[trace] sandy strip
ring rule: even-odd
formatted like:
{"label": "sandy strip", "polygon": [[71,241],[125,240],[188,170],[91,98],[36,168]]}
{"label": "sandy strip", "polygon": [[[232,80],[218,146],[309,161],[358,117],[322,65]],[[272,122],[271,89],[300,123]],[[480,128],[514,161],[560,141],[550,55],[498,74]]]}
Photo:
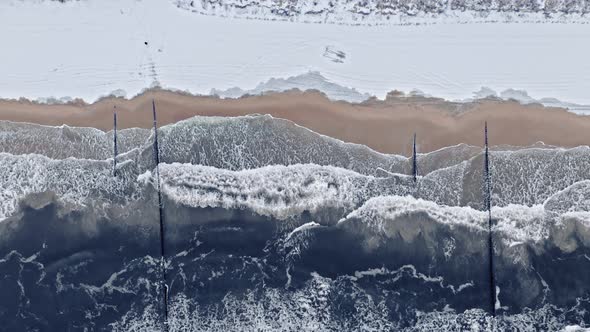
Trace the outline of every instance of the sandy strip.
{"label": "sandy strip", "polygon": [[495,145],[504,144],[524,146],[540,141],[553,145],[568,147],[590,144],[590,117],[580,116],[558,108],[549,108],[534,104],[524,105],[514,102],[491,100],[460,104],[437,99],[396,97],[392,95],[384,101],[375,100],[359,104],[329,101],[321,93],[292,91],[261,96],[251,96],[238,99],[221,99],[214,97],[194,96],[162,90],[151,90],[129,100],[118,98],[108,98],[89,105],[82,102],[64,105],[48,105],[22,101],[0,100],[0,120],[6,120],[53,125],[87,126],[107,130],[112,129],[112,108],[117,107],[120,127],[148,127],[152,126],[151,109],[152,98],[156,101],[160,125],[168,124],[197,115],[236,116],[258,113],[291,120],[314,131],[349,142],[364,144],[380,152],[410,154],[412,133],[417,132],[420,151],[425,152],[460,143],[482,145],[484,121],[488,121],[490,129],[490,141]]}

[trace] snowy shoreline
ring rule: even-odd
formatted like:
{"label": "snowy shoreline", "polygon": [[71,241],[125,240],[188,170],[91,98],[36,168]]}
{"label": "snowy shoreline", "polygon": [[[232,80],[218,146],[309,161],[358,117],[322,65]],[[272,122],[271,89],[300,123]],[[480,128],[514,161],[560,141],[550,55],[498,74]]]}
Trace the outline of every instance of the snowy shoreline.
{"label": "snowy shoreline", "polygon": [[[586,59],[590,24],[491,23],[487,24],[453,24],[397,26],[359,26],[237,19],[195,14],[176,7],[172,2],[151,0],[137,1],[106,1],[88,0],[63,4],[55,2],[5,2],[0,5],[0,37],[4,42],[0,70],[0,98],[17,99],[22,97],[32,100],[54,96],[57,100],[69,96],[91,102],[114,91],[117,96],[133,96],[152,86],[185,91],[198,95],[208,95],[212,92],[229,95],[240,91],[253,93],[292,87],[320,89],[332,98],[357,101],[370,94],[382,99],[391,89],[410,93],[414,90],[449,100],[468,100],[484,87],[500,92],[514,89],[523,100],[534,99],[547,104],[556,101],[542,98],[550,97],[562,100],[559,104],[573,109],[590,104],[588,76],[590,72]],[[321,74],[325,81],[308,79],[305,75],[310,72]]]}

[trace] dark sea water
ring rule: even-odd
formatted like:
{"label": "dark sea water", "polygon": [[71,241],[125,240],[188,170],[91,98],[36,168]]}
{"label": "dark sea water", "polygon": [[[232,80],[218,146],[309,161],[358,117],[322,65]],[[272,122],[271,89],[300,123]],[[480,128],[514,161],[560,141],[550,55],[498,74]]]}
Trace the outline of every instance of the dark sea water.
{"label": "dark sea water", "polygon": [[0,329],[8,331],[163,331],[163,271],[169,288],[167,325],[170,331],[558,331],[573,325],[590,326],[590,150],[586,146],[573,149],[496,147],[491,151],[493,272],[497,298],[492,298],[487,213],[483,207],[483,158],[479,147],[458,146],[419,156],[420,176],[416,185],[409,176],[411,161],[404,157],[380,154],[369,149],[324,137],[287,122],[261,115],[241,118],[197,118],[159,129],[161,162],[158,168],[163,200],[165,270],[161,262],[157,180],[149,130],[121,130],[117,177],[113,177],[112,134],[89,129],[1,123],[1,149],[0,264]]}

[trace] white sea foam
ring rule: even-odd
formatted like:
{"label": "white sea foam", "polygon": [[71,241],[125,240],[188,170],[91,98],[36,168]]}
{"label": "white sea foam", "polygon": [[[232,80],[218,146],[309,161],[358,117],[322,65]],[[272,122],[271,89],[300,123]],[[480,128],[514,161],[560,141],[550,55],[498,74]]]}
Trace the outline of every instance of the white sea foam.
{"label": "white sea foam", "polygon": [[414,198],[410,196],[382,196],[369,199],[362,206],[346,216],[346,217],[339,222],[345,222],[349,219],[359,219],[373,228],[379,231],[383,232],[387,221],[392,220],[414,213],[420,212],[425,213],[432,219],[444,224],[453,225],[462,225],[477,228],[483,230],[487,224],[486,213],[474,209],[469,207],[456,207],[442,206],[430,201]]}
{"label": "white sea foam", "polygon": [[83,207],[89,205],[99,206],[106,203],[118,202],[122,204],[138,197],[143,193],[136,187],[134,179],[130,180],[125,174],[131,171],[127,169],[120,170],[121,176],[116,178],[112,177],[112,163],[108,161],[95,161],[70,158],[63,160],[54,160],[41,155],[32,154],[16,156],[0,152],[0,161],[3,166],[0,178],[0,220],[7,218],[17,210],[18,202],[29,194],[38,193],[49,191],[55,193],[60,201],[73,206]]}
{"label": "white sea foam", "polygon": [[590,330],[590,328],[584,328],[578,325],[568,325],[561,331],[564,332],[589,332]]}
{"label": "white sea foam", "polygon": [[[415,194],[433,206],[471,206],[478,209],[482,203],[480,155],[459,164],[439,169],[419,178],[417,189],[410,176],[392,173],[385,177],[376,177],[337,167],[303,164],[288,166],[272,165],[237,171],[189,164],[160,164],[164,193],[183,204],[198,207],[208,206],[235,209],[249,209],[256,213],[281,219],[291,218],[305,212],[318,213],[329,208],[349,213],[374,197]],[[518,225],[527,231],[522,235],[516,234],[514,238],[530,238],[536,240],[545,237],[547,221],[535,221],[540,219],[554,220],[553,216],[565,214],[585,220],[583,212],[589,210],[590,184],[585,178],[588,169],[587,146],[573,149],[527,149],[516,151],[495,151],[491,154],[495,217],[504,221],[500,223],[503,227]],[[119,182],[112,180],[112,160],[97,161],[71,158],[57,160],[34,154],[12,155],[3,153],[4,169],[3,201],[1,205],[2,219],[15,211],[18,201],[30,193],[52,190],[62,199],[83,206],[95,194],[108,200],[125,200],[135,196],[151,181],[150,165],[130,159],[120,160],[120,170],[130,176]],[[443,220],[453,208],[438,210],[435,218]],[[419,203],[393,203],[394,211],[403,211],[403,205]],[[187,144],[171,140],[170,146]],[[149,154],[142,157],[152,160]],[[162,133],[170,135],[171,129]],[[180,131],[179,137],[187,137]]]}
{"label": "white sea foam", "polygon": [[218,207],[228,209],[249,209],[263,216],[271,216],[278,219],[286,219],[307,211],[315,213],[327,208],[351,210],[369,197],[379,195],[379,193],[393,193],[407,190],[403,187],[387,187],[388,180],[366,176],[347,170],[330,166],[306,165],[278,166],[269,166],[253,170],[233,171],[223,170],[211,167],[186,164],[160,164],[160,170],[163,192],[169,197],[182,204],[195,207]]}
{"label": "white sea foam", "polygon": [[[346,216],[340,223],[345,223],[351,220],[359,220],[376,231],[385,234],[388,223],[402,217],[424,213],[433,221],[451,226],[465,226],[481,231],[486,231],[488,224],[488,213],[468,207],[456,207],[442,206],[432,202],[410,197],[389,196],[387,197],[375,197],[370,199],[361,207]],[[558,222],[558,219],[547,216],[542,206],[531,207],[515,205],[511,205],[504,207],[496,207],[491,210],[494,221],[493,230],[498,233],[507,244],[529,242],[537,242],[548,239],[551,226]]]}
{"label": "white sea foam", "polygon": [[550,198],[546,200],[544,204],[545,208],[555,212],[563,214],[563,213],[585,211],[590,211],[590,180],[577,182],[566,188],[553,194]]}
{"label": "white sea foam", "polygon": [[206,165],[233,170],[249,169],[278,164],[286,165],[311,163],[346,168],[364,174],[374,175],[379,167],[400,172],[407,161],[407,157],[379,153],[364,145],[351,143],[320,134],[287,120],[276,118],[269,115],[251,115],[239,117],[208,117],[198,116],[162,127],[160,144],[161,160],[170,163],[174,162]]}
{"label": "white sea foam", "polygon": [[[485,230],[487,226],[487,212],[464,206],[447,206],[405,195],[411,193],[411,188],[382,179],[363,175],[350,171],[328,166],[306,165],[280,166],[269,166],[258,169],[237,172],[187,164],[164,164],[160,167],[163,192],[178,203],[194,207],[218,207],[228,209],[248,209],[258,214],[279,219],[286,219],[299,216],[306,211],[315,214],[329,208],[342,209],[349,212],[341,222],[352,219],[359,219],[376,230],[383,231],[386,222],[413,213],[426,213],[432,220],[452,226],[459,225]],[[493,207],[492,214],[496,230],[509,242],[537,242],[547,239],[550,234],[550,228],[563,219],[540,204],[530,206],[510,204],[502,207]],[[584,205],[573,205],[568,211],[573,218],[584,218],[586,211]],[[547,201],[560,200],[562,196],[561,191]],[[574,189],[580,184],[573,184]]]}
{"label": "white sea foam", "polygon": [[[80,159],[104,160],[113,157],[113,131],[106,132],[92,127],[71,127],[66,125],[56,126],[49,126],[36,124],[5,121],[0,121],[0,152],[5,152],[13,154],[39,154],[54,159],[65,159],[70,157]],[[136,128],[118,130],[118,151],[120,159],[126,159],[125,154],[136,148],[140,147],[145,141],[149,134],[148,130]]]}
{"label": "white sea foam", "polygon": [[322,226],[321,225],[315,222],[308,222],[310,223],[306,223],[294,229],[288,235],[285,240],[285,242],[288,242],[294,234],[308,230],[318,227]]}
{"label": "white sea foam", "polygon": [[551,227],[557,223],[559,219],[548,215],[542,205],[536,205],[531,207],[511,204],[507,206],[492,209],[492,214],[495,223],[494,230],[498,231],[505,235],[509,242],[513,244],[529,241],[535,242],[539,242],[546,239],[550,236]]}
{"label": "white sea foam", "polygon": [[569,149],[559,148],[535,148],[516,150],[493,151],[490,155],[490,168],[493,191],[492,201],[494,205],[505,206],[509,204],[519,204],[531,206],[544,203],[550,196],[578,182],[587,180],[590,169],[590,159],[586,157],[590,154],[589,146],[581,146]]}
{"label": "white sea foam", "polygon": [[[181,294],[170,299],[170,312],[169,321],[170,331],[200,331],[205,327],[208,332],[224,332],[229,330],[252,331],[369,331],[373,332],[384,331],[418,332],[437,331],[459,331],[467,328],[471,331],[490,331],[494,328],[501,330],[519,330],[528,331],[533,323],[549,331],[556,331],[562,328],[564,332],[587,330],[575,325],[564,327],[563,321],[558,316],[563,310],[550,305],[516,314],[503,314],[493,318],[482,309],[470,309],[460,312],[450,307],[446,307],[441,311],[416,312],[416,321],[410,326],[403,326],[391,319],[392,313],[386,304],[360,287],[355,287],[351,290],[347,288],[347,277],[333,279],[311,272],[311,278],[301,287],[291,292],[266,286],[263,290],[247,290],[243,296],[228,293],[218,304],[211,306],[205,306]],[[161,331],[161,313],[153,306],[128,311],[120,320],[111,325],[115,332],[143,331]],[[350,291],[350,295],[355,301],[355,309],[343,318],[335,317],[331,299],[340,295],[343,289]],[[433,285],[446,286],[438,279],[420,274],[410,268],[401,269],[406,277],[425,278]],[[364,276],[382,273],[380,269],[371,271],[359,271]],[[453,288],[457,293],[468,287],[468,283]]]}

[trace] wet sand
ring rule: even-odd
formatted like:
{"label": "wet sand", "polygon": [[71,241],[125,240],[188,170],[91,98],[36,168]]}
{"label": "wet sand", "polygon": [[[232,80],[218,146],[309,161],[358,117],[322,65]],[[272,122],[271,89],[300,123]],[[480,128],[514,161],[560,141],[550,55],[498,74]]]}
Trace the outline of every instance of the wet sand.
{"label": "wet sand", "polygon": [[259,96],[249,96],[236,99],[220,99],[216,97],[197,96],[157,89],[146,92],[129,100],[118,98],[105,98],[91,105],[80,102],[57,105],[39,104],[24,100],[0,100],[0,120],[37,123],[47,125],[63,125],[93,127],[105,130],[112,129],[112,113],[115,105],[118,111],[118,128],[141,127],[147,128],[152,126],[151,101],[155,100],[158,113],[158,124],[163,125],[176,122],[196,115],[215,116],[236,116],[259,113],[287,119],[317,132],[349,142],[364,144],[378,151],[389,153],[410,154],[412,135],[416,131],[420,152],[428,152],[447,146],[463,143],[482,146],[484,121],[488,121],[491,145],[506,145],[528,146],[540,141],[550,145],[569,147],[590,144],[590,117],[577,115],[560,108],[548,108],[537,104],[523,105],[513,101],[483,100],[471,103],[455,103],[433,98],[412,97],[408,98],[393,94],[384,100],[372,100],[359,104],[329,101],[322,93],[293,91]]}

